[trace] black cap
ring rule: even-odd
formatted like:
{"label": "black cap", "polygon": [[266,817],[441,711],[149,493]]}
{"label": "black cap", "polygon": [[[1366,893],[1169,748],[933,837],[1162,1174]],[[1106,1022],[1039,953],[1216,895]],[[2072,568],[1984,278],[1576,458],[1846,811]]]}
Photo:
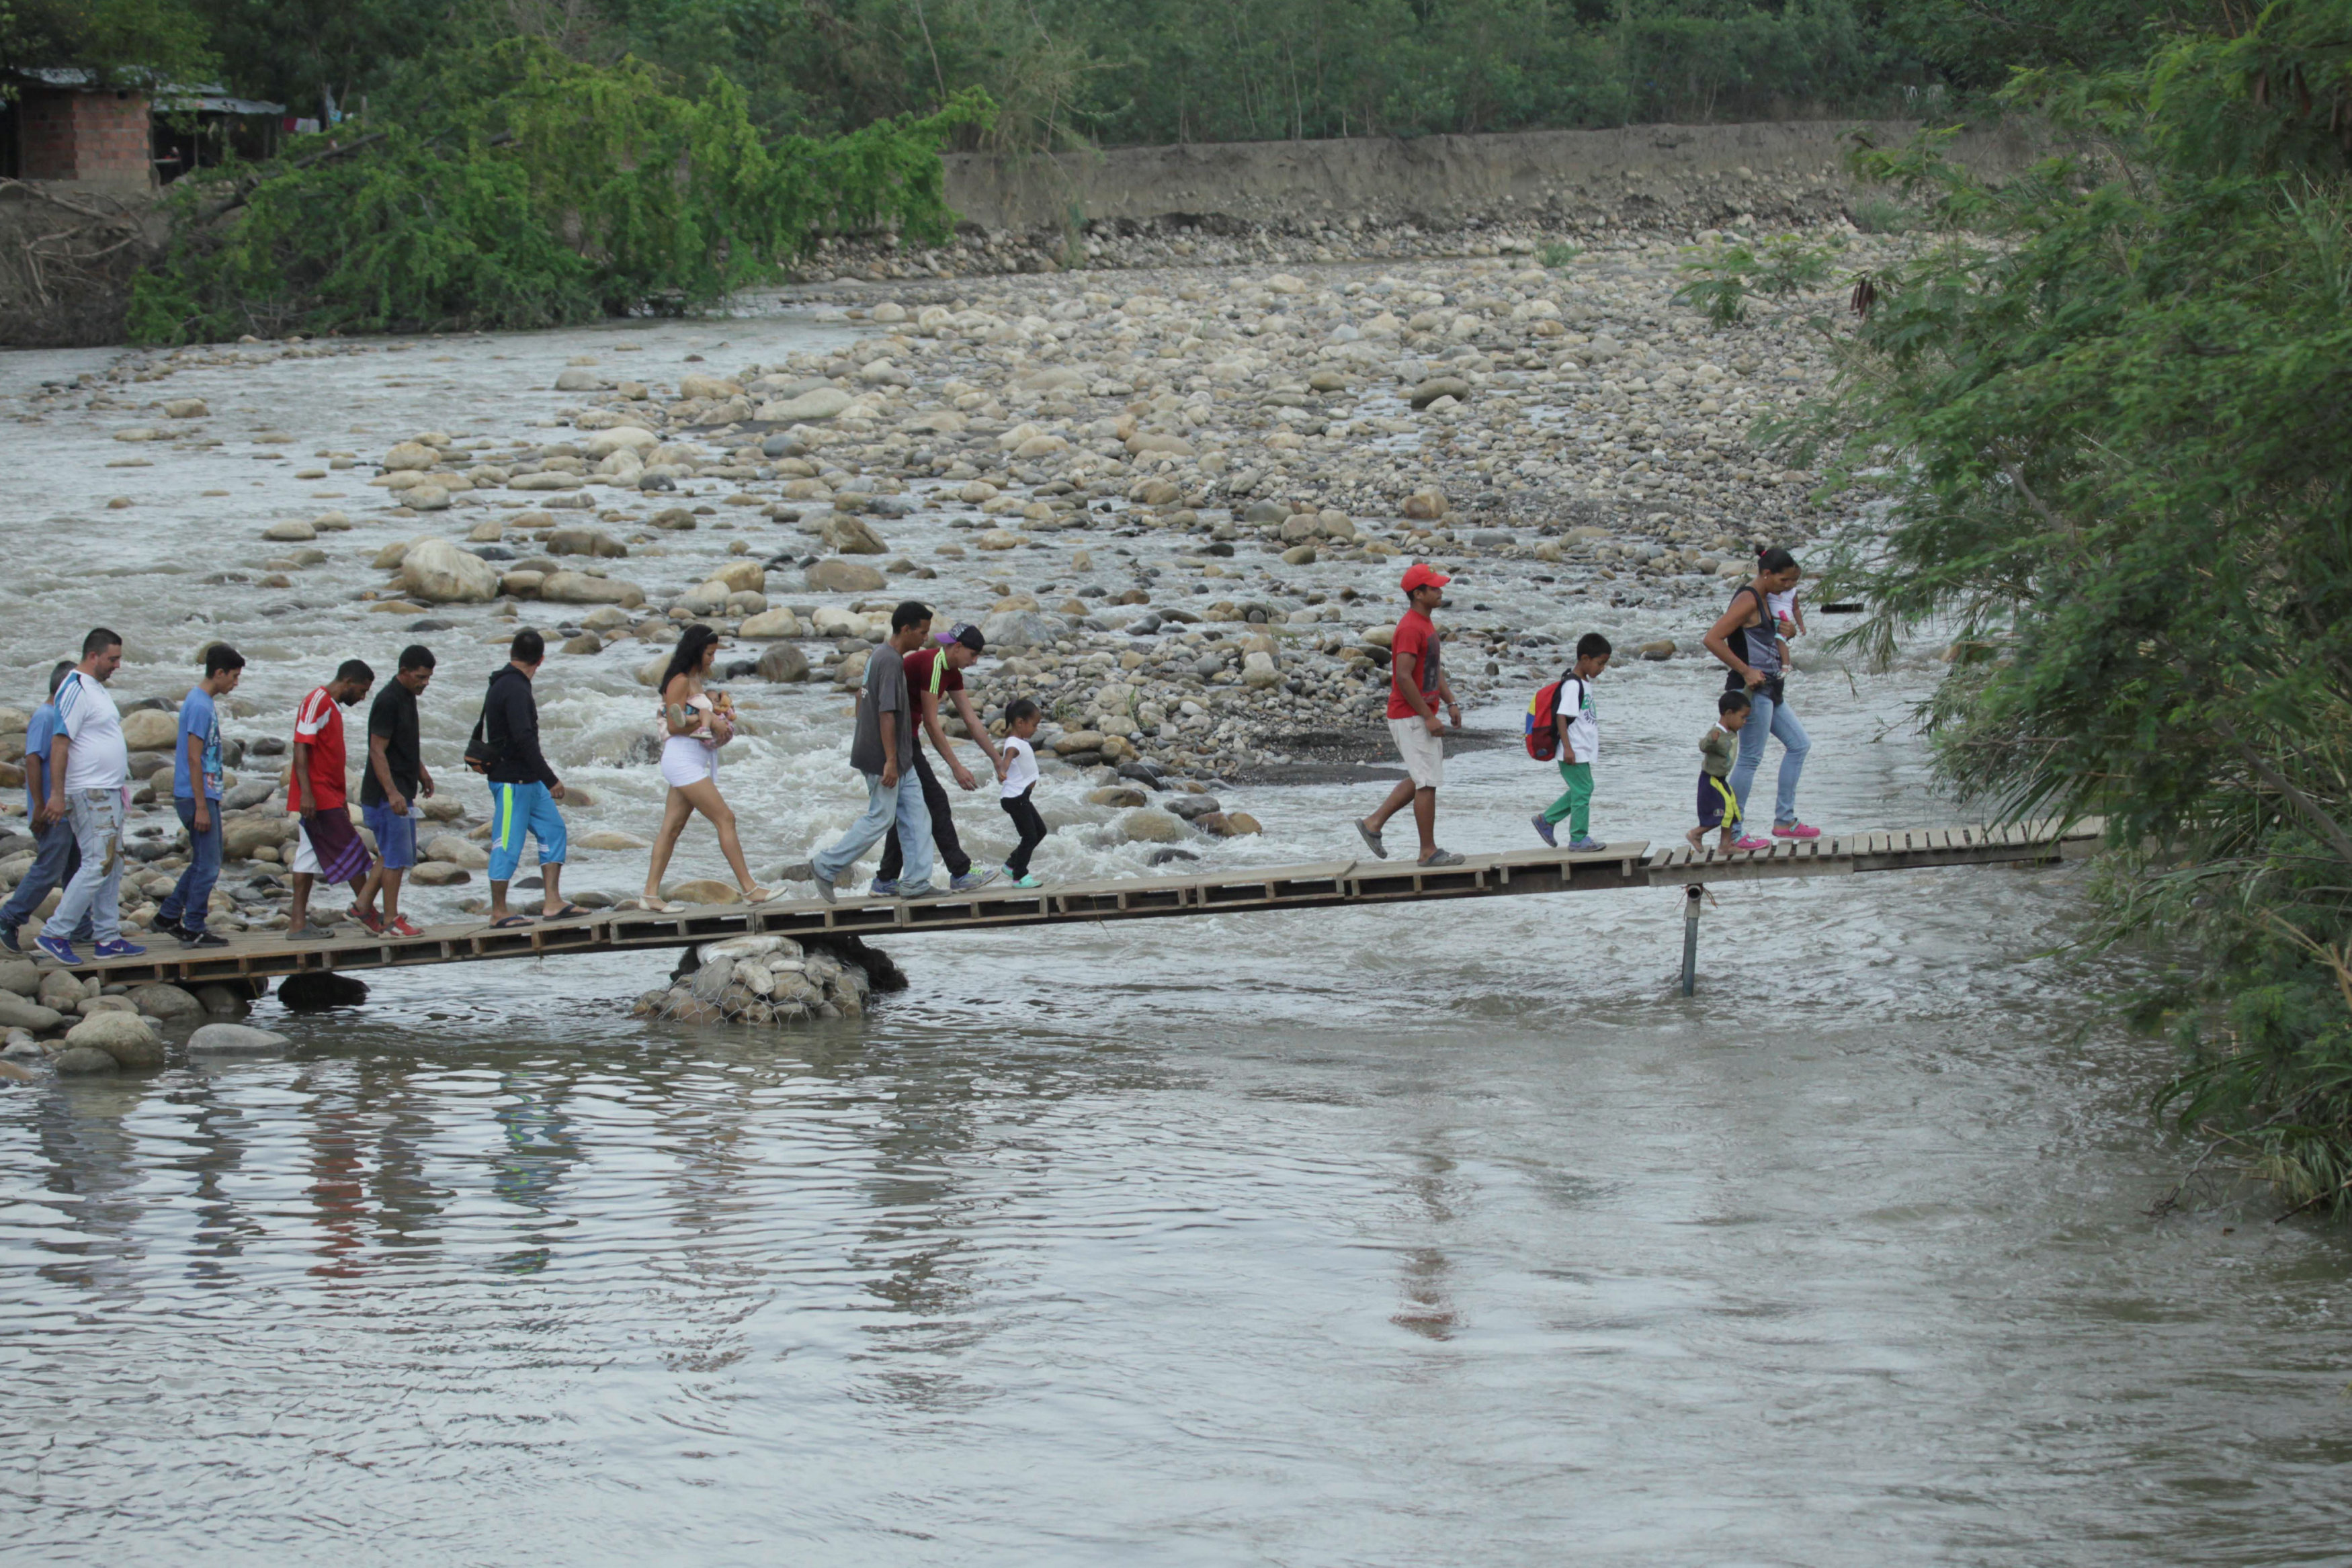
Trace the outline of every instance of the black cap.
{"label": "black cap", "polygon": [[950,634],[950,638],[976,653],[985,652],[985,638],[978,626],[968,622],[956,624]]}

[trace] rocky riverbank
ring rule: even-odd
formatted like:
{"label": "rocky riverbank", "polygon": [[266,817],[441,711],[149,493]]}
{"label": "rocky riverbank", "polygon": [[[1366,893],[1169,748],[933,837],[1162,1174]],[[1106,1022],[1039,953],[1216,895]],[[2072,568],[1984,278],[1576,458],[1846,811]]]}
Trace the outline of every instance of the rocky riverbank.
{"label": "rocky riverbank", "polygon": [[[321,359],[379,359],[388,381],[432,342],[252,342],[144,355],[42,389],[19,413],[31,423],[94,413],[109,422],[124,467],[170,467],[240,440],[302,481],[362,486],[323,511],[274,494],[246,552],[206,575],[210,634],[241,641],[288,612],[383,628],[364,651],[386,672],[397,642],[496,643],[530,623],[556,648],[546,685],[653,681],[682,624],[702,619],[747,646],[725,669],[753,730],[781,741],[822,714],[830,727],[901,596],[982,625],[992,649],[974,683],[992,720],[1014,694],[1041,702],[1048,821],[1165,858],[1259,830],[1247,792],[1298,757],[1386,761],[1381,717],[1396,575],[1416,558],[1454,573],[1446,658],[1458,689],[1512,691],[1554,674],[1579,625],[1691,625],[1764,542],[1802,544],[1818,524],[1801,475],[1751,444],[1754,425],[1821,384],[1819,341],[1781,316],[1724,329],[1671,304],[1681,250],[1665,239],[1623,239],[1544,265],[1468,235],[1444,257],[1025,274],[803,288],[771,304],[847,327],[838,350],[751,360],[656,353],[616,332],[545,382],[511,387],[516,413],[294,457],[267,427],[241,437],[173,378]],[[232,697],[241,779],[228,802],[230,865],[214,906],[224,928],[283,925],[283,724]],[[149,918],[184,852],[160,779],[140,790],[126,904],[134,927]],[[420,899],[478,876],[488,822],[449,792],[432,800]],[[169,768],[170,713],[187,677],[118,680],[142,779]],[[550,746],[563,768],[648,758],[650,728],[567,733],[551,717]],[[574,844],[594,852],[641,853],[653,823],[611,819],[574,783]],[[1879,266],[1904,240],[1843,235],[1853,267]],[[723,902],[730,886],[688,878],[669,896]],[[0,844],[0,882],[23,873],[29,843]],[[23,710],[0,712],[0,755],[22,743]],[[1647,657],[1693,656],[1661,636]]]}

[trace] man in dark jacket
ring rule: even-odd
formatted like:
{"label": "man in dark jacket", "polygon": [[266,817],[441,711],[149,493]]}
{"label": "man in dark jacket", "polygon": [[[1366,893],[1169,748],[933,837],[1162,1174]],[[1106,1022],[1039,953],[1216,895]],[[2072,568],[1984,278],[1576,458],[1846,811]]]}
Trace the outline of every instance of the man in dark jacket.
{"label": "man in dark jacket", "polygon": [[517,632],[510,646],[510,664],[493,676],[484,701],[481,730],[492,759],[488,773],[492,801],[492,832],[488,869],[492,925],[507,928],[529,925],[532,917],[509,912],[507,905],[508,886],[520,862],[526,833],[537,841],[545,887],[543,919],[564,918],[587,913],[561,898],[560,878],[567,844],[566,828],[555,803],[565,799],[565,788],[541,753],[532,682],[545,657],[542,634],[528,628]]}

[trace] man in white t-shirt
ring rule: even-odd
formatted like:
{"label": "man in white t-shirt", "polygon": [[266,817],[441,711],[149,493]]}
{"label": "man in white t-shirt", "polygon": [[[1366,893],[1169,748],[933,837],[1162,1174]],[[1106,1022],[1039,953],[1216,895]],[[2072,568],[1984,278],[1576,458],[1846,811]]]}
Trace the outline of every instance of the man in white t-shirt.
{"label": "man in white t-shirt", "polygon": [[53,747],[49,793],[38,814],[43,822],[68,821],[80,853],[80,864],[36,943],[45,955],[72,968],[83,963],[68,940],[78,925],[87,921],[98,938],[93,953],[100,959],[141,956],[145,949],[121,937],[119,900],[122,864],[120,842],[127,803],[128,756],[118,712],[104,686],[122,661],[121,637],[100,627],[86,636],[80,661],[57,688],[58,734]]}

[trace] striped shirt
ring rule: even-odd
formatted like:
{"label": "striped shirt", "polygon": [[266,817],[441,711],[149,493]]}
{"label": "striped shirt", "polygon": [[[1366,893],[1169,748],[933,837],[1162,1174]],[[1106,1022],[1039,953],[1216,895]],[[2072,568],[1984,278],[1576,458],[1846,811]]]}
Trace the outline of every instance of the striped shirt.
{"label": "striped shirt", "polygon": [[[294,739],[310,747],[312,804],[320,810],[341,809],[347,806],[343,723],[340,706],[325,686],[312,690],[299,706]],[[301,805],[299,788],[289,788],[289,810],[299,811]]]}

